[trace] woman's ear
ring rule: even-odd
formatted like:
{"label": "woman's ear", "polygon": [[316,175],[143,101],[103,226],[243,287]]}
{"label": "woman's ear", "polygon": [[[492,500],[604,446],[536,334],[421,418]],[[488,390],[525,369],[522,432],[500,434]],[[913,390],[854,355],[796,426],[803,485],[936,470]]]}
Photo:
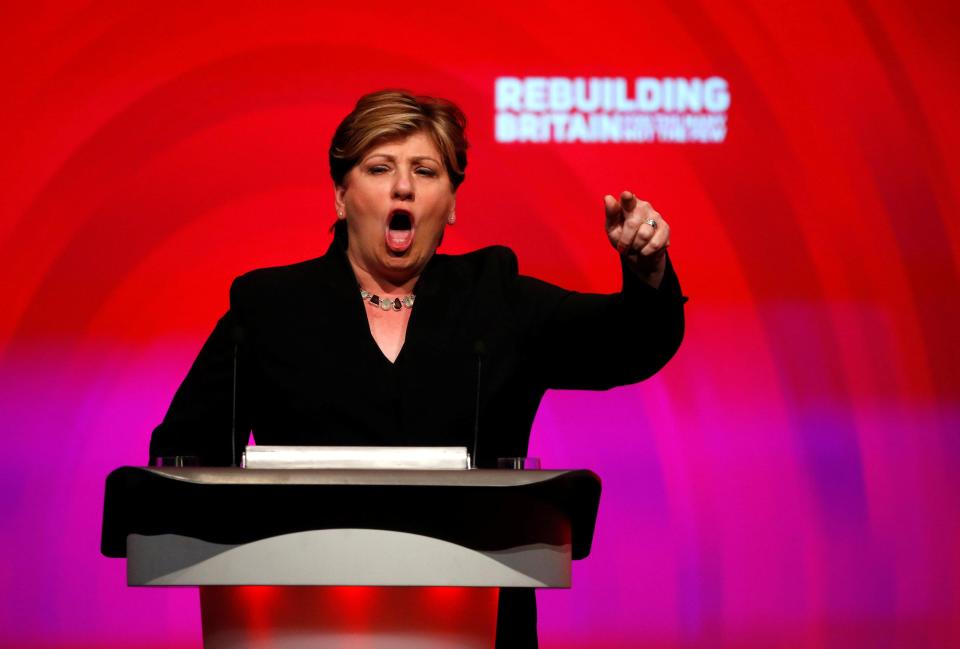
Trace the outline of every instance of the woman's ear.
{"label": "woman's ear", "polygon": [[455,209],[456,211],[455,200],[447,219],[449,225],[454,225],[456,218],[456,214]]}
{"label": "woman's ear", "polygon": [[335,208],[338,220],[342,220],[346,218],[345,201],[344,202],[346,187],[339,185],[335,186]]}

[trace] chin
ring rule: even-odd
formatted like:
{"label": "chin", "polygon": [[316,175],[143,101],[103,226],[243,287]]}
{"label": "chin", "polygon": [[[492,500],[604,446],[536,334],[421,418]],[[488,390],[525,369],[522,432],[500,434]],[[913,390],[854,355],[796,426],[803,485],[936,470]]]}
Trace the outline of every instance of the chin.
{"label": "chin", "polygon": [[409,270],[417,267],[416,260],[420,257],[409,249],[404,255],[394,255],[388,251],[383,259],[383,263],[384,267],[392,271],[400,271]]}

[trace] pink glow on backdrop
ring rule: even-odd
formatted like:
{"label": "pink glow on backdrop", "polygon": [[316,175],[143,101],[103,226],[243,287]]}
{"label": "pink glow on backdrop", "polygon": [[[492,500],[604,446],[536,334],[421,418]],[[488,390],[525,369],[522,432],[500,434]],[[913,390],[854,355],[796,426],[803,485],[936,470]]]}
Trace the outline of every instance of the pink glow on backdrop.
{"label": "pink glow on backdrop", "polygon": [[[574,567],[574,589],[539,593],[542,647],[938,648],[960,645],[960,354],[955,335],[960,329],[960,132],[953,113],[960,102],[960,10],[942,3],[901,1],[785,3],[605,2],[571,11],[550,3],[486,3],[481,10],[447,4],[324,6],[303,1],[256,7],[216,0],[149,7],[108,0],[5,7],[0,77],[6,100],[0,109],[0,247],[4,308],[0,315],[0,398],[7,463],[2,475],[0,647],[199,647],[198,594],[192,589],[129,589],[122,564],[98,555],[104,477],[117,465],[145,463],[149,435],[226,302],[230,279],[248,269],[314,257],[326,248],[333,211],[324,153],[334,126],[363,91],[397,85],[456,99],[468,113],[472,146],[468,178],[458,195],[458,224],[448,231],[442,251],[454,253],[500,242],[517,250],[523,271],[578,290],[616,290],[618,265],[602,233],[601,195],[630,187],[652,202],[675,229],[671,251],[689,301],[687,339],[675,360],[651,381],[602,393],[548,393],[534,427],[530,451],[548,468],[589,467],[603,477],[604,490],[592,556]],[[503,143],[495,140],[494,80],[503,76],[723,77],[732,91],[725,140],[715,144]],[[642,345],[643,326],[622,338]]]}

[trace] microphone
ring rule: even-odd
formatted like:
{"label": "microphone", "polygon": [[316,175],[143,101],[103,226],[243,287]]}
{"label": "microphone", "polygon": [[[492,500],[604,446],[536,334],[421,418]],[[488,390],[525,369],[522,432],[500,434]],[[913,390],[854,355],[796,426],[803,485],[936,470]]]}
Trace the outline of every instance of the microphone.
{"label": "microphone", "polygon": [[236,452],[237,434],[237,412],[238,388],[239,350],[244,337],[244,332],[241,325],[234,323],[231,333],[233,340],[232,375],[231,416],[231,467],[237,467],[237,456]]}
{"label": "microphone", "polygon": [[479,433],[480,411],[482,364],[483,357],[486,353],[486,347],[482,338],[474,341],[473,350],[477,358],[476,392],[475,405],[473,449],[471,457],[472,468],[477,469],[477,452]]}

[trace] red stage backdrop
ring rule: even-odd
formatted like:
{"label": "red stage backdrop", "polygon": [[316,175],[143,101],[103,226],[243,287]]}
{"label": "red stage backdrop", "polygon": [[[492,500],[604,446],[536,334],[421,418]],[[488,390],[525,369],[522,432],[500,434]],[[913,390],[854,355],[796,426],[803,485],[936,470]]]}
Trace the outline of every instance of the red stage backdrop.
{"label": "red stage backdrop", "polygon": [[[959,8],[951,3],[894,1],[515,3],[124,2],[6,3],[0,45],[0,244],[3,308],[0,312],[0,409],[3,427],[0,644],[11,647],[199,647],[198,597],[192,590],[126,589],[122,563],[98,556],[103,478],[114,466],[145,463],[149,434],[226,303],[230,279],[248,269],[315,257],[325,249],[334,212],[325,154],[334,126],[361,93],[390,86],[454,98],[469,116],[470,165],[442,251],[456,253],[495,243],[515,248],[524,272],[582,291],[616,291],[619,265],[603,234],[602,195],[630,188],[652,203],[673,225],[672,255],[689,299],[687,339],[675,360],[652,381],[603,393],[549,393],[534,427],[531,451],[549,467],[592,467],[605,485],[593,555],[575,569],[573,590],[540,593],[543,647],[907,648],[960,646],[960,362],[958,292],[960,137],[955,112],[960,103]],[[645,344],[643,322],[614,336],[611,344]]]}

